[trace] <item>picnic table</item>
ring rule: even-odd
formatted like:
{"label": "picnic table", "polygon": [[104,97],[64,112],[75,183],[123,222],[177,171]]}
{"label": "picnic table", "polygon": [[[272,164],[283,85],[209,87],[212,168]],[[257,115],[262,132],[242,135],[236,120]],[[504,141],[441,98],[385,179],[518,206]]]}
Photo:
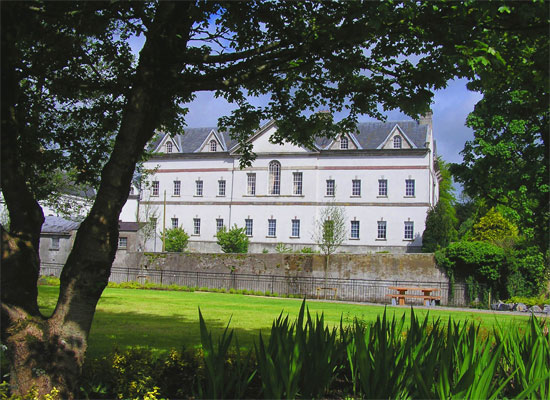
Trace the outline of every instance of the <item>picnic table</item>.
{"label": "picnic table", "polygon": [[[395,304],[395,300],[397,299],[399,305],[405,305],[405,299],[408,298],[414,299],[415,298],[419,298],[423,299],[423,303],[428,306],[435,305],[435,300],[439,301],[442,297],[431,294],[434,292],[438,292],[441,289],[435,288],[407,287],[397,286],[397,287],[392,286],[387,288],[399,292],[385,295],[392,298],[392,304]],[[422,292],[422,294],[410,293],[411,292]]]}

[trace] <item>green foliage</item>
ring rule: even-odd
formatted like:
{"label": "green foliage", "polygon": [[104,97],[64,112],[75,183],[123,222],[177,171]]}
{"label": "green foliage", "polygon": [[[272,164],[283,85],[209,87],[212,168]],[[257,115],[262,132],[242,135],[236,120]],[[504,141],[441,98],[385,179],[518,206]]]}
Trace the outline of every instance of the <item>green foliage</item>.
{"label": "green foliage", "polygon": [[245,232],[245,228],[238,228],[235,223],[234,227],[229,230],[227,230],[225,226],[220,230],[216,234],[218,244],[221,248],[224,253],[247,253],[248,250],[249,240]]}
{"label": "green foliage", "polygon": [[327,328],[322,314],[312,317],[304,302],[294,323],[281,314],[273,323],[267,340],[260,332],[254,352],[242,353],[234,332],[226,327],[215,342],[200,313],[199,320],[202,348],[180,352],[172,350],[167,354],[156,356],[144,349],[116,350],[102,359],[90,361],[85,365],[80,394],[86,398],[154,398],[191,398],[446,398],[530,398],[548,398],[550,387],[550,340],[546,332],[548,322],[531,317],[527,325],[520,330],[499,326],[487,335],[481,333],[478,324],[467,322],[434,320],[428,315],[421,319],[411,310],[407,329],[404,318],[389,318],[386,311],[373,322],[354,320],[352,325]]}
{"label": "green foliage", "polygon": [[529,307],[536,305],[542,308],[543,308],[545,304],[550,304],[550,299],[546,296],[542,294],[537,296],[532,297],[514,296],[511,297],[504,302],[509,303],[522,303]]}
{"label": "green foliage", "polygon": [[281,243],[277,243],[275,249],[277,253],[291,253],[292,251],[292,250],[288,245],[287,247],[284,243],[280,242]]}
{"label": "green foliage", "polygon": [[434,252],[439,249],[447,247],[451,242],[457,240],[457,233],[456,229],[458,222],[456,215],[455,206],[456,200],[454,195],[454,191],[452,179],[448,166],[441,158],[437,158],[437,166],[440,172],[439,193],[439,200],[437,204],[428,211],[425,224],[425,229],[422,236],[422,252]]}
{"label": "green foliage", "polygon": [[499,212],[493,208],[486,213],[487,214],[480,219],[479,222],[473,225],[473,230],[471,240],[488,242],[496,244],[513,244],[518,238],[518,228],[511,222],[507,219]]}
{"label": "green foliage", "polygon": [[302,248],[301,248],[300,252],[304,254],[315,254],[320,252],[315,250],[314,250],[310,247],[304,247]]}
{"label": "green foliage", "polygon": [[347,221],[344,208],[333,203],[331,203],[320,210],[319,217],[315,222],[315,226],[312,238],[319,247],[322,253],[329,256],[335,252],[347,238],[347,231],[346,227]]}
{"label": "green foliage", "polygon": [[189,238],[189,236],[182,227],[177,227],[170,229],[166,230],[165,235],[165,250],[168,252],[183,252],[186,250]]}
{"label": "green foliage", "polygon": [[539,251],[538,247],[531,247],[524,249],[513,249],[508,252],[507,263],[507,278],[506,287],[507,291],[510,296],[536,296],[545,288],[548,278],[549,267],[545,261],[544,255]]}

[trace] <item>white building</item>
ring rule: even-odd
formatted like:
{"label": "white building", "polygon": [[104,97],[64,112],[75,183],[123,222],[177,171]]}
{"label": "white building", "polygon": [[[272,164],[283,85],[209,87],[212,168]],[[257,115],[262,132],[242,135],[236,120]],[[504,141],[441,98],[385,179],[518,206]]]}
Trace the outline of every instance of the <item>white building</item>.
{"label": "white building", "polygon": [[[226,132],[221,132],[214,128],[186,129],[185,135],[164,135],[155,146],[156,155],[146,163],[145,168],[155,171],[150,177],[150,187],[142,193],[141,210],[154,208],[157,212],[157,230],[181,225],[190,236],[190,250],[204,252],[219,252],[215,234],[222,225],[245,227],[250,238],[249,252],[273,251],[278,242],[297,250],[303,247],[316,247],[312,237],[320,210],[329,203],[345,207],[348,237],[339,251],[357,253],[383,251],[396,252],[419,251],[427,212],[438,200],[438,183],[431,118],[431,114],[419,121],[373,122],[359,124],[354,134],[345,134],[334,140],[324,138],[317,140],[315,149],[308,149],[290,144],[278,145],[268,141],[277,128],[275,121],[269,122],[250,138],[256,158],[252,166],[241,170],[239,166],[239,148]],[[156,244],[149,243],[146,250],[161,249],[160,235],[156,235]]]}

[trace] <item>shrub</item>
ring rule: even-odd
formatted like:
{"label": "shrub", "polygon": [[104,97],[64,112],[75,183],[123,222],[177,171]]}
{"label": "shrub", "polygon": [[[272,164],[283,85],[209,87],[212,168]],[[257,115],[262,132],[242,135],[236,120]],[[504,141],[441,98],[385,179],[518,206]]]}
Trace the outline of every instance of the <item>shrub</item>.
{"label": "shrub", "polygon": [[189,240],[189,236],[182,227],[175,228],[169,229],[165,231],[165,250],[169,252],[181,252],[185,251]]}
{"label": "shrub", "polygon": [[518,239],[518,228],[498,211],[493,208],[473,226],[473,233],[471,239],[475,241],[483,241],[498,244],[512,244]]}
{"label": "shrub", "polygon": [[248,253],[249,238],[245,235],[245,228],[238,228],[236,223],[232,229],[228,230],[224,227],[218,231],[216,235],[218,244],[221,248],[224,253]]}
{"label": "shrub", "polygon": [[301,253],[308,254],[312,254],[319,253],[319,252],[314,250],[310,247],[303,247],[300,251]]}
{"label": "shrub", "polygon": [[543,290],[547,280],[548,268],[544,260],[544,255],[540,253],[537,247],[531,247],[526,249],[514,249],[509,251],[507,263],[508,270],[506,288],[510,296],[537,296]]}
{"label": "shrub", "polygon": [[457,238],[457,231],[455,227],[457,223],[457,220],[452,206],[443,202],[439,202],[436,206],[430,209],[427,214],[426,221],[426,226],[422,236],[422,252],[434,252],[440,248],[444,248]]}
{"label": "shrub", "polygon": [[292,252],[292,249],[284,244],[285,243],[277,243],[275,249],[277,253],[288,253]]}

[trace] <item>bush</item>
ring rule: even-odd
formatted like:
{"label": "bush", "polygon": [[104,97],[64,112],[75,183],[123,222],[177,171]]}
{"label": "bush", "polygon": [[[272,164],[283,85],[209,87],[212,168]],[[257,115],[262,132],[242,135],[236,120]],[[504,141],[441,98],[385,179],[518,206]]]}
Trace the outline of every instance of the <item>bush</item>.
{"label": "bush", "polygon": [[178,228],[173,228],[166,231],[165,236],[165,250],[168,252],[183,252],[186,248],[189,240],[189,236],[183,228],[177,227]]}
{"label": "bush", "polygon": [[292,249],[284,244],[285,243],[277,243],[275,249],[277,253],[291,253],[292,251]]}
{"label": "bush", "polygon": [[508,270],[506,288],[510,296],[537,296],[544,288],[547,280],[548,268],[545,263],[543,254],[539,252],[538,247],[531,247],[526,249],[514,249],[509,251],[507,264]]}
{"label": "bush", "polygon": [[483,241],[495,244],[512,244],[518,239],[518,228],[513,223],[508,220],[499,212],[493,208],[473,226],[473,233],[471,239],[475,241]]}
{"label": "bush", "polygon": [[244,228],[238,228],[236,224],[232,229],[228,230],[224,227],[219,231],[218,231],[216,236],[218,245],[221,247],[224,253],[248,253],[249,238],[246,236]]}
{"label": "bush", "polygon": [[434,252],[440,248],[444,248],[457,238],[457,231],[455,227],[457,222],[452,206],[443,202],[439,202],[436,206],[430,209],[427,214],[426,221],[426,226],[422,236],[422,252]]}

